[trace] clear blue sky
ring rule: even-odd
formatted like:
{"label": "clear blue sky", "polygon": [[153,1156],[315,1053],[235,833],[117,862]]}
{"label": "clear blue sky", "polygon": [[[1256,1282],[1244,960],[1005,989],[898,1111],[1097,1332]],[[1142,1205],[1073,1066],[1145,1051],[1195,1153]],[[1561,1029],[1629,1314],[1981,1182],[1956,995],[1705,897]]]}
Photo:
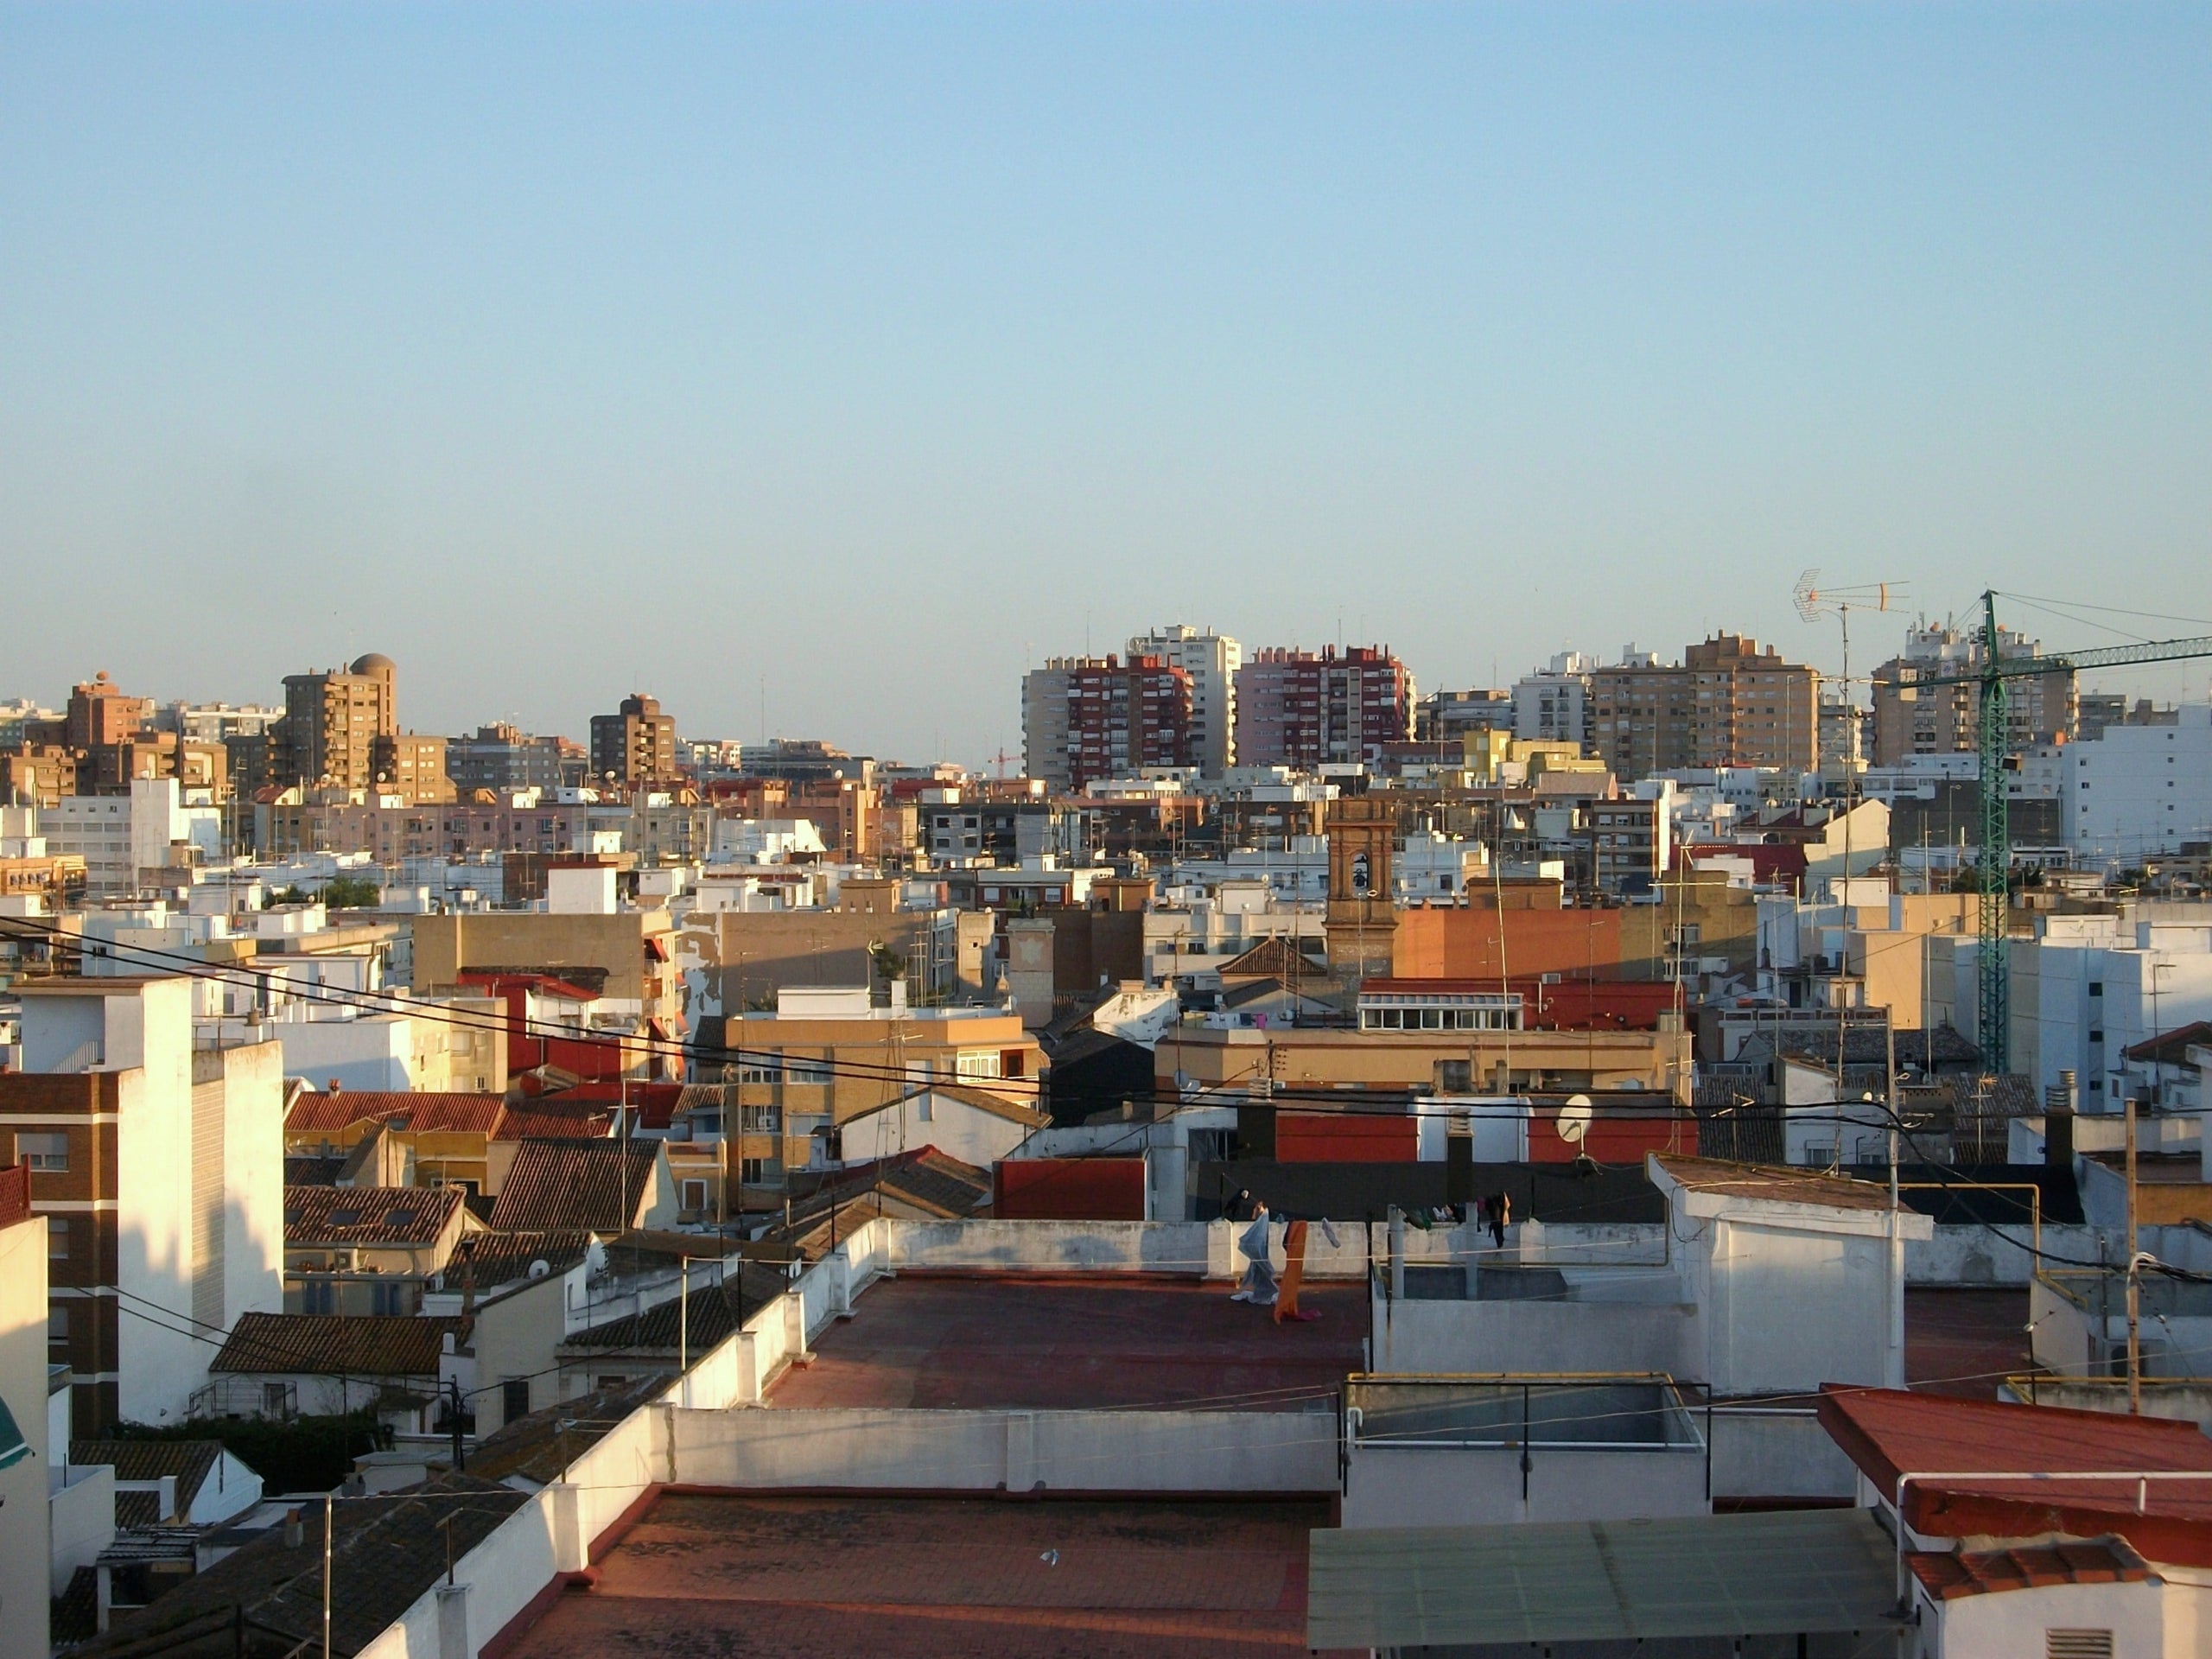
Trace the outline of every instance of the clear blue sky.
{"label": "clear blue sky", "polygon": [[[5,7],[0,20],[0,693],[56,698],[98,667],[152,695],[270,700],[282,674],[377,648],[399,659],[404,721],[442,731],[504,715],[572,734],[636,683],[660,693],[688,734],[750,735],[768,726],[910,759],[1017,749],[1023,664],[1174,619],[1215,624],[1254,644],[1387,639],[1429,687],[1508,679],[1558,649],[1662,648],[1729,626],[1835,668],[1835,628],[1801,624],[1788,598],[1798,570],[1904,582],[1930,611],[1967,606],[1980,588],[2212,616],[2212,7],[2192,5],[811,5]],[[2023,612],[2054,645],[2113,637]],[[1862,665],[1897,639],[1872,618],[1853,631]],[[2204,677],[2171,669],[2133,683],[2171,697]]]}

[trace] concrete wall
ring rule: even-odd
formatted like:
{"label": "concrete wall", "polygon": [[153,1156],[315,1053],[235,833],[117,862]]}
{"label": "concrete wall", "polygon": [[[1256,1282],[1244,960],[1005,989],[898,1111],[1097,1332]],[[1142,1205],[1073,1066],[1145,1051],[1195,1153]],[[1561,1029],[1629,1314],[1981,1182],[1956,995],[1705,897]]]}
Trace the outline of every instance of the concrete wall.
{"label": "concrete wall", "polygon": [[1532,1447],[1525,1487],[1516,1446],[1470,1449],[1356,1446],[1351,1456],[1341,1523],[1344,1528],[1471,1526],[1511,1522],[1638,1519],[1707,1515],[1706,1459],[1702,1447],[1624,1450]]}
{"label": "concrete wall", "polygon": [[221,1056],[224,1080],[222,1262],[223,1308],[219,1320],[226,1328],[248,1312],[283,1312],[283,1100],[284,1057],[278,1045],[272,1042],[224,1050]]}
{"label": "concrete wall", "polygon": [[685,1410],[676,1413],[674,1465],[682,1483],[717,1486],[1008,1491],[1328,1492],[1337,1485],[1337,1420],[1333,1411],[1276,1412],[1148,1411],[963,1411],[851,1408],[795,1411]]}
{"label": "concrete wall", "polygon": [[1457,1301],[1410,1300],[1377,1303],[1373,1370],[1395,1374],[1602,1371],[1657,1371],[1686,1377],[1698,1377],[1697,1308],[1684,1304],[1661,1306],[1523,1300]]}
{"label": "concrete wall", "polygon": [[1713,1452],[1713,1491],[1716,1499],[1758,1499],[1784,1497],[1852,1498],[1855,1491],[1855,1467],[1820,1425],[1813,1408],[1738,1407],[1719,1406],[1710,1414],[1709,1427]]}
{"label": "concrete wall", "polygon": [[[118,1284],[137,1300],[128,1304],[155,1319],[123,1315],[118,1319],[118,1397],[122,1418],[149,1423],[174,1422],[184,1417],[190,1394],[204,1382],[214,1349],[194,1338],[193,1303],[191,982],[181,978],[149,982],[134,996],[109,1000],[110,1054],[117,1048],[118,1013],[136,1013],[143,1029],[143,1062],[119,1077],[117,1204],[119,1223]],[[281,1309],[281,1287],[268,1306]],[[273,1143],[281,1151],[281,1134],[272,1128]],[[281,1194],[275,1224],[281,1237]]]}
{"label": "concrete wall", "polygon": [[47,1218],[36,1214],[0,1230],[0,1395],[30,1452],[0,1473],[0,1659],[46,1659],[49,1597],[48,1421],[47,1374]]}
{"label": "concrete wall", "polygon": [[[113,1465],[72,1465],[68,1470],[69,1484],[50,1491],[48,1504],[51,1554],[49,1587],[52,1596],[62,1594],[78,1567],[90,1567],[115,1537]],[[8,1536],[4,1516],[0,1516],[0,1538]]]}

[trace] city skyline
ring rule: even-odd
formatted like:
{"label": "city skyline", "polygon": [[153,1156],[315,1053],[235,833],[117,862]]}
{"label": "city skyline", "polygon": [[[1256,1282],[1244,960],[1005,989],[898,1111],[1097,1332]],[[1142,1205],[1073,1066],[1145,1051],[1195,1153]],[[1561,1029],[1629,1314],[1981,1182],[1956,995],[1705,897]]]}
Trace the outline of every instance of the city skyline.
{"label": "city skyline", "polygon": [[[766,728],[926,759],[1015,747],[1023,667],[1179,617],[1267,643],[1389,640],[1429,686],[1486,683],[1570,647],[1609,655],[1739,630],[1834,672],[1835,629],[1799,623],[1789,599],[1796,571],[1910,582],[1916,608],[1965,613],[1983,585],[2161,610],[2202,567],[2212,440],[2212,165],[2199,143],[2208,20],[2196,9],[1193,10],[293,10],[11,7],[0,65],[1,204],[15,253],[0,274],[0,536],[17,569],[64,570],[99,590],[104,641],[88,652],[68,628],[11,629],[3,695],[38,695],[106,666],[144,686],[237,702],[309,664],[382,650],[410,664],[419,727],[456,731],[500,715],[572,734],[631,689],[654,690],[692,729],[752,735]],[[2201,695],[2202,677],[2169,670],[2145,695]]]}

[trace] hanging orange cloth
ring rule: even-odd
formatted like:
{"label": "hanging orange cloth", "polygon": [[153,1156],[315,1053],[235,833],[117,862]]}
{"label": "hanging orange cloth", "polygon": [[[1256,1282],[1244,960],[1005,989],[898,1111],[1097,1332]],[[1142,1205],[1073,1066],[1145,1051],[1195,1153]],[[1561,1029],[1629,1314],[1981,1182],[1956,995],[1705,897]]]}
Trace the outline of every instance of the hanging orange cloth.
{"label": "hanging orange cloth", "polygon": [[1285,1239],[1286,1266],[1274,1311],[1274,1321],[1279,1324],[1287,1320],[1307,1321],[1319,1316],[1300,1312],[1299,1295],[1302,1281],[1308,1224],[1303,1220],[1294,1220],[1288,1224]]}

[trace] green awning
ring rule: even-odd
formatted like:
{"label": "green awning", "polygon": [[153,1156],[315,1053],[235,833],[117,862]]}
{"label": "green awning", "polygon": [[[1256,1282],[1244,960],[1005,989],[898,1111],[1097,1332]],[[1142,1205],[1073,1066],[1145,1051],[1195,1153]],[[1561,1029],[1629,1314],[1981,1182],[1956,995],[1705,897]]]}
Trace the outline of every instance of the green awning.
{"label": "green awning", "polygon": [[1874,1630],[1891,1624],[1896,1599],[1891,1541],[1865,1509],[1834,1509],[1649,1520],[1428,1529],[1317,1529],[1311,1534],[1308,1645],[1318,1649]]}
{"label": "green awning", "polygon": [[0,1401],[0,1471],[10,1467],[31,1455],[31,1450],[3,1399]]}

